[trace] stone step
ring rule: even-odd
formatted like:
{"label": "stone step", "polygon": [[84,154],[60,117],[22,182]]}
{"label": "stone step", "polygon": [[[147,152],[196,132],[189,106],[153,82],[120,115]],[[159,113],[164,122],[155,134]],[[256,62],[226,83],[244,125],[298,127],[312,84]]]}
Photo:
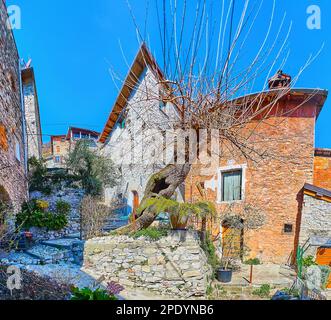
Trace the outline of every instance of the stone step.
{"label": "stone step", "polygon": [[80,240],[80,232],[76,232],[78,233],[68,234],[68,235],[63,238],[65,239],[73,239]]}
{"label": "stone step", "polygon": [[26,253],[20,252],[14,252],[16,253],[11,253],[9,254],[5,257],[1,259],[0,258],[0,263],[2,263],[8,265],[14,265],[18,264],[25,265],[37,265],[41,264],[41,260],[39,258],[35,257],[32,256]]}
{"label": "stone step", "polygon": [[110,220],[106,222],[103,228],[104,233],[105,232],[109,232],[117,229],[126,225],[127,225],[127,220],[113,219],[115,220]]}
{"label": "stone step", "polygon": [[67,237],[65,238],[57,239],[53,240],[43,241],[42,244],[46,246],[52,247],[57,249],[68,250],[72,250],[73,246],[83,243],[82,241],[77,238],[71,238]]}
{"label": "stone step", "polygon": [[69,259],[69,261],[66,256],[61,260],[64,261],[68,261],[78,265],[82,264],[83,258],[84,245],[84,241],[82,241],[76,238],[62,238],[60,239],[44,241],[42,244],[51,248],[69,253],[68,255]]}
{"label": "stone step", "polygon": [[33,247],[27,251],[26,250],[26,254],[30,255],[33,258],[38,259],[40,260],[42,264],[55,264],[62,261],[72,261],[72,253],[70,250],[60,249],[46,245],[42,244]]}

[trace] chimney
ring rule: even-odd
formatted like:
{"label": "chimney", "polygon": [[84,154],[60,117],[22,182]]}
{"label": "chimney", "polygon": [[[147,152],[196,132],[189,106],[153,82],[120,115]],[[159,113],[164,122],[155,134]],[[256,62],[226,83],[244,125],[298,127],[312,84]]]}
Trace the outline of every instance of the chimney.
{"label": "chimney", "polygon": [[292,80],[290,75],[284,74],[282,70],[279,70],[276,75],[275,75],[271,78],[268,80],[269,88],[269,89],[288,88],[289,88],[291,84],[291,80]]}

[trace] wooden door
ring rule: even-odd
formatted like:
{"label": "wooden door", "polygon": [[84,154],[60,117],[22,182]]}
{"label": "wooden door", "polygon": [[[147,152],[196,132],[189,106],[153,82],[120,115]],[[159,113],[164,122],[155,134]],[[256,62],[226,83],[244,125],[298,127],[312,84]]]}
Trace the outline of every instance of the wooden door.
{"label": "wooden door", "polygon": [[222,248],[223,256],[227,258],[237,259],[241,259],[242,257],[242,231],[239,229],[233,229],[229,227],[225,226],[223,226],[222,231]]}
{"label": "wooden door", "polygon": [[140,204],[139,201],[139,196],[137,191],[133,191],[133,197],[134,195],[133,202],[133,212],[136,214]]}

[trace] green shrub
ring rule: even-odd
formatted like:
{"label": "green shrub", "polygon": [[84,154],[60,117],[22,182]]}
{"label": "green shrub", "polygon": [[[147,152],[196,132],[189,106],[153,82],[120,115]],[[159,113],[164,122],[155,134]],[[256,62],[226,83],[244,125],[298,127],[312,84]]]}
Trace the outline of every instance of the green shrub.
{"label": "green shrub", "polygon": [[136,232],[132,234],[132,237],[136,239],[141,237],[145,237],[150,239],[154,241],[158,241],[159,240],[163,237],[166,237],[168,234],[168,230],[154,227],[148,227],[150,228],[143,229]]}
{"label": "green shrub", "polygon": [[67,202],[60,200],[59,199],[56,203],[56,212],[59,214],[68,215],[70,213],[71,209],[71,205]]}
{"label": "green shrub", "polygon": [[246,265],[261,265],[261,263],[259,259],[257,258],[253,258],[255,259],[250,259],[246,261],[245,262]]}
{"label": "green shrub", "polygon": [[302,263],[303,267],[308,268],[308,267],[316,265],[315,260],[313,256],[310,255],[302,259]]}
{"label": "green shrub", "polygon": [[210,285],[207,287],[206,294],[208,296],[212,295],[214,290],[213,289],[212,285]]}
{"label": "green shrub", "polygon": [[216,249],[210,235],[208,233],[206,236],[205,242],[201,244],[201,246],[204,251],[206,255],[208,260],[208,264],[212,267],[213,273],[213,277],[215,277],[216,270],[220,267],[219,266],[220,262],[218,257],[216,253]]}
{"label": "green shrub", "polygon": [[80,289],[75,287],[72,291],[73,295],[71,299],[72,300],[80,301],[95,300],[118,300],[114,295],[110,295],[106,290],[102,289],[90,290],[92,289],[86,288]]}
{"label": "green shrub", "polygon": [[300,294],[298,290],[296,289],[291,289],[286,287],[286,288],[281,289],[280,291],[286,293],[286,294],[294,297],[298,297],[299,299],[300,295]]}
{"label": "green shrub", "polygon": [[271,288],[269,284],[263,284],[260,288],[253,291],[252,294],[260,297],[261,298],[269,298],[270,296],[270,292]]}
{"label": "green shrub", "polygon": [[68,224],[68,220],[67,215],[63,214],[56,214],[48,212],[49,213],[46,213],[44,228],[47,228],[48,230],[55,231],[59,231],[65,228]]}
{"label": "green shrub", "polygon": [[47,212],[46,209],[48,206],[47,202],[38,200],[32,200],[24,204],[23,204],[21,212],[17,214],[16,219],[16,225],[25,229],[28,229],[32,227],[45,228],[51,231],[57,231],[61,230],[68,225],[68,219],[66,214],[61,213],[57,213]]}
{"label": "green shrub", "polygon": [[47,169],[44,164],[43,160],[39,160],[35,157],[33,157],[28,160],[29,174],[28,178],[29,180],[29,187],[30,191],[37,191],[41,192],[46,195],[50,195],[52,191],[52,187],[47,178]]}
{"label": "green shrub", "polygon": [[94,196],[98,196],[102,195],[103,189],[107,187],[113,187],[116,185],[119,173],[117,171],[114,164],[111,159],[100,155],[96,152],[91,150],[89,147],[89,141],[81,140],[76,143],[75,148],[71,151],[67,160],[67,167],[73,175],[76,181],[80,181],[85,192],[89,195]]}

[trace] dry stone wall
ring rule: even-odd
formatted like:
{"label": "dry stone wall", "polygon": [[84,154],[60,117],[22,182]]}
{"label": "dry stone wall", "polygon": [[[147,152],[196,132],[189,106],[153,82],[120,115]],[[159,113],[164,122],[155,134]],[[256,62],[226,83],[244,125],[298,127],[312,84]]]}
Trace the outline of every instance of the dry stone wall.
{"label": "dry stone wall", "polygon": [[116,281],[126,287],[131,288],[135,287],[152,291],[162,295],[171,295],[182,298],[187,298],[191,296],[201,296],[205,295],[212,273],[210,266],[208,265],[206,256],[200,245],[197,233],[192,231],[171,231],[168,236],[163,238],[158,241],[151,241],[144,238],[135,239],[127,236],[111,236],[93,239],[86,242],[84,252],[84,271],[96,278],[104,277],[108,281]]}

